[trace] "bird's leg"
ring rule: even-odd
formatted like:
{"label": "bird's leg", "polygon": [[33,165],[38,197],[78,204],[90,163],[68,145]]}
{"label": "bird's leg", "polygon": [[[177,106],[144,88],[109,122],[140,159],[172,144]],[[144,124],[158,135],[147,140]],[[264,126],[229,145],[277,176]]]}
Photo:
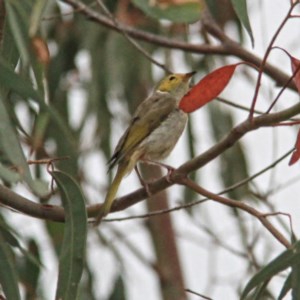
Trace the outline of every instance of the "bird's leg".
{"label": "bird's leg", "polygon": [[150,192],[148,183],[143,179],[141,175],[137,166],[137,164],[134,168],[137,174],[139,180],[141,184],[145,189],[148,196],[149,197],[151,197],[151,192]]}
{"label": "bird's leg", "polygon": [[172,183],[171,176],[172,173],[174,172],[175,168],[169,165],[159,162],[146,159],[144,159],[141,161],[147,164],[150,164],[162,167],[166,169],[167,169],[167,173],[166,178],[169,183]]}

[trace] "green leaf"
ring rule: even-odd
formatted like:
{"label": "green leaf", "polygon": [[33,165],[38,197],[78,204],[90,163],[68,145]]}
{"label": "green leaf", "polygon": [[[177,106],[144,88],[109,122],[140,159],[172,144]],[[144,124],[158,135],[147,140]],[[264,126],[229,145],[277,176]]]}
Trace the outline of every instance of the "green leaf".
{"label": "green leaf", "polygon": [[18,280],[15,266],[13,260],[13,256],[10,248],[6,241],[4,239],[1,232],[0,233],[0,283],[6,297],[6,299],[11,300],[9,299],[17,300],[21,299],[19,290],[18,285]]}
{"label": "green leaf", "polygon": [[239,19],[245,28],[249,35],[251,40],[252,46],[254,46],[254,39],[252,31],[251,26],[248,15],[247,5],[246,0],[231,0],[231,2],[236,13]]}
{"label": "green leaf", "polygon": [[284,298],[291,288],[292,282],[292,274],[291,272],[285,281],[280,293],[279,298],[278,296],[278,300],[282,300]]}
{"label": "green leaf", "polygon": [[[12,34],[13,34],[18,50],[25,65],[29,63],[30,59],[30,55],[28,49],[28,44],[27,40],[28,38],[24,33],[23,26],[24,28],[23,22],[21,22],[22,18],[19,17],[15,8],[12,4],[12,1],[5,1],[6,8],[8,21],[10,25]],[[21,3],[18,3],[16,7],[19,7],[17,6]]]}
{"label": "green leaf", "polygon": [[0,80],[2,87],[4,87],[9,90],[11,90],[15,92],[24,98],[29,98],[38,102],[42,102],[43,100],[40,94],[37,93],[33,88],[31,82],[28,81],[16,74],[12,68],[8,65],[4,59],[0,55]]}
{"label": "green leaf", "polygon": [[14,183],[18,182],[21,178],[20,174],[16,173],[18,172],[13,171],[6,167],[0,162],[0,178],[6,182],[10,183]]}
{"label": "green leaf", "polygon": [[108,299],[111,300],[125,300],[125,292],[124,283],[121,276],[118,276],[116,280],[111,294]]}
{"label": "green leaf", "polygon": [[[22,148],[19,142],[19,139],[16,131],[14,127],[11,123],[9,115],[5,106],[3,102],[3,98],[0,98],[0,149],[5,153],[9,160],[17,169],[19,173],[24,179],[27,183],[34,191],[36,193],[41,196],[47,194],[48,190],[47,186],[41,185],[32,179],[32,177]],[[1,95],[1,89],[0,91],[0,97]]]}
{"label": "green leaf", "polygon": [[[293,264],[292,269],[292,299],[297,300],[299,300],[300,298],[300,283],[299,285],[300,279],[300,256],[298,251],[297,261]],[[299,252],[299,249],[298,250]]]}
{"label": "green leaf", "polygon": [[35,240],[31,239],[28,244],[28,252],[27,250],[28,255],[19,260],[20,277],[24,285],[25,291],[25,295],[26,293],[25,299],[36,299],[38,298],[36,294],[37,293],[38,281],[41,269],[41,263],[35,263],[35,261],[32,261],[31,257],[34,257],[36,261],[40,262],[40,251],[38,245]]}
{"label": "green leaf", "polygon": [[32,37],[36,35],[39,29],[42,16],[48,3],[48,1],[46,0],[36,0],[35,3],[32,8],[32,12],[30,18],[29,31],[29,35]]}
{"label": "green leaf", "polygon": [[169,20],[173,22],[182,23],[192,23],[198,21],[200,18],[200,14],[202,10],[202,6],[201,6],[200,2],[193,2],[177,5],[173,4],[168,6],[150,5],[148,0],[132,0],[132,2],[146,14],[154,18],[159,19],[165,19]]}
{"label": "green leaf", "polygon": [[59,274],[56,295],[56,299],[72,300],[77,298],[78,294],[78,287],[83,270],[84,263],[87,229],[87,218],[85,206],[84,197],[78,184],[68,175],[65,173],[56,171],[51,173],[56,182],[61,193],[63,205],[64,205],[66,218],[65,223],[64,237],[59,260]]}
{"label": "green leaf", "polygon": [[264,282],[270,280],[273,276],[282,271],[294,265],[299,259],[300,255],[299,250],[300,243],[299,241],[294,245],[293,249],[289,249],[285,251],[267,265],[251,278],[244,289],[241,298],[244,299],[248,295],[251,290],[260,285]]}
{"label": "green leaf", "polygon": [[16,231],[9,226],[4,220],[2,216],[0,214],[0,234],[2,234],[3,239],[12,247],[18,248],[22,254],[26,257],[26,259],[39,268],[42,266],[40,262],[26,249],[20,244],[18,238],[15,236],[18,236]]}
{"label": "green leaf", "polygon": [[6,62],[8,62],[10,66],[14,69],[19,59],[19,55],[15,41],[13,38],[10,26],[9,25],[8,18],[5,18],[5,21],[3,29],[3,36],[2,43],[0,48],[0,52]]}

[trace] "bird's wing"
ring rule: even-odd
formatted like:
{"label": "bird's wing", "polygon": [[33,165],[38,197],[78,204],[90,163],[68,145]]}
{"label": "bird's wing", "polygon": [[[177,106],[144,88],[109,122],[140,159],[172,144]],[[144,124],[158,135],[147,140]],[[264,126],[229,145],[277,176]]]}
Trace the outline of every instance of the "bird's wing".
{"label": "bird's wing", "polygon": [[159,126],[176,107],[176,99],[167,94],[155,93],[143,102],[139,105],[131,121],[129,126],[121,138],[117,146],[113,155],[108,163],[109,167],[109,170],[119,163],[120,160],[126,156],[130,155],[136,148],[136,146],[142,142],[151,132]]}

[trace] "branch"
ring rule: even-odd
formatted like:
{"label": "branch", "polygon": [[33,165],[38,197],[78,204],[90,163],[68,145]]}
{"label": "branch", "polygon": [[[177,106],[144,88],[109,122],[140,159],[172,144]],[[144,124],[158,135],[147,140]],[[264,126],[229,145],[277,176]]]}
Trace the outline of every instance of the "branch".
{"label": "branch", "polygon": [[179,184],[184,185],[190,188],[199,194],[204,196],[216,202],[235,208],[237,208],[244,211],[257,218],[268,231],[282,244],[287,248],[291,246],[290,242],[274,227],[267,219],[268,214],[264,214],[252,207],[240,201],[230,199],[213,193],[201,187],[187,177],[177,177],[176,182]]}
{"label": "branch", "polygon": [[171,73],[171,72],[165,65],[160,63],[153,58],[146,50],[133,39],[124,31],[122,26],[117,19],[113,16],[105,5],[102,0],[97,0],[98,5],[99,5],[104,12],[113,23],[117,29],[118,29],[128,42],[132,45],[140,52],[150,61],[157,66],[161,68],[167,73]]}
{"label": "branch", "polygon": [[[279,112],[255,117],[251,123],[248,119],[234,128],[218,143],[213,146],[202,154],[185,163],[172,173],[172,177],[176,179],[176,176],[186,175],[204,166],[233,145],[247,133],[260,127],[271,126],[274,124],[290,118],[300,113],[300,104],[297,104],[289,108]],[[53,205],[44,205],[36,203],[17,194],[0,184],[0,202],[4,205],[30,216],[60,222],[64,222],[64,211],[62,207]],[[122,210],[141,201],[147,197],[147,191],[143,188],[136,190],[136,191],[116,199],[112,207],[113,212]],[[174,184],[169,182],[167,176],[165,176],[148,185],[149,189],[153,195],[169,187]],[[87,206],[87,212],[90,219],[98,215],[101,204]]]}
{"label": "branch", "polygon": [[[174,49],[179,49],[188,52],[200,54],[214,54],[235,56],[243,60],[253,64],[258,67],[260,67],[262,63],[262,59],[242,47],[236,42],[227,37],[225,42],[219,45],[210,45],[204,44],[198,45],[167,38],[140,30],[134,28],[118,22],[119,26],[116,26],[113,21],[92,9],[78,0],[62,0],[63,2],[72,6],[76,11],[76,12],[84,15],[90,20],[115,31],[121,33],[126,33],[133,38],[164,47]],[[267,62],[264,67],[264,73],[268,74],[279,86],[283,86],[288,81],[290,77],[279,69]],[[217,29],[208,23],[205,25],[211,34],[213,29]],[[288,87],[296,91],[298,91],[292,81]],[[224,39],[219,38],[222,42]],[[122,32],[121,32],[120,27],[122,28]],[[225,36],[224,32],[222,36]]]}

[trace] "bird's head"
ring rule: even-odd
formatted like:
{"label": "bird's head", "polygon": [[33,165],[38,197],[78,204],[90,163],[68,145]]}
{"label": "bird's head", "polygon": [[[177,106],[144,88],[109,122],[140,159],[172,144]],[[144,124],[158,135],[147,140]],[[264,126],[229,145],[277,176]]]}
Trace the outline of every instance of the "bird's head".
{"label": "bird's head", "polygon": [[180,100],[187,92],[189,88],[189,82],[191,78],[196,72],[192,72],[188,73],[181,73],[171,74],[162,79],[158,85],[157,90],[158,92],[162,92],[169,93],[173,96]]}

